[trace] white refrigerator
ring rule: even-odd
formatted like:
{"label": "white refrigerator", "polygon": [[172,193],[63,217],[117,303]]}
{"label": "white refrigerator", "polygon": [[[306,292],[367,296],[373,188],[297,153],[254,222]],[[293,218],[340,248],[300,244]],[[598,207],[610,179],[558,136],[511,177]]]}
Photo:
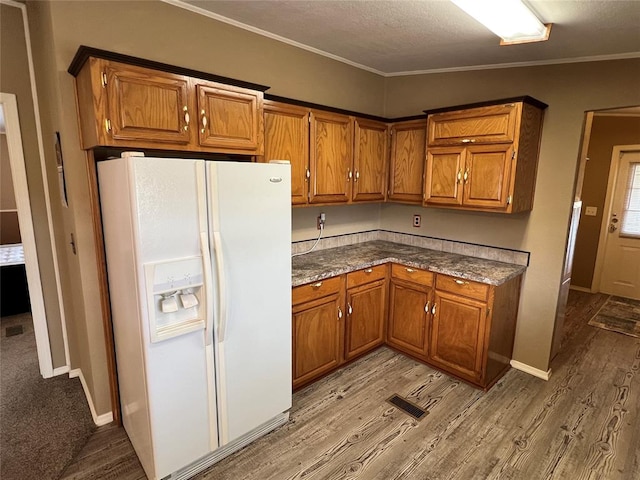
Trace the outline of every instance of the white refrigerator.
{"label": "white refrigerator", "polygon": [[286,164],[265,164],[139,157],[134,156],[98,162],[98,176],[123,424],[149,479],[186,479],[287,421],[291,402],[291,240],[290,166]]}

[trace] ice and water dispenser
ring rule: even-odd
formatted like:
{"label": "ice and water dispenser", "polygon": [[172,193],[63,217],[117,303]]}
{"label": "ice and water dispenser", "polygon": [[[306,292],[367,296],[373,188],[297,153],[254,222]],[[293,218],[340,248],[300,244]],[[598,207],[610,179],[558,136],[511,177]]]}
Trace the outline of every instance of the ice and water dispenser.
{"label": "ice and water dispenser", "polygon": [[203,260],[201,256],[192,257],[159,262],[152,262],[144,265],[147,290],[151,342],[157,342],[197,330],[205,328],[205,292],[203,276]]}

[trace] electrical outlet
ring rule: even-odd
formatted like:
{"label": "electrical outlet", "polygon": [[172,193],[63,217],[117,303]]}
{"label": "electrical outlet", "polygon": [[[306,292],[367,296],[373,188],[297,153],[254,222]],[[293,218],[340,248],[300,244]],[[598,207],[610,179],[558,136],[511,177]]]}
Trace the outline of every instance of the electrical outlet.
{"label": "electrical outlet", "polygon": [[326,219],[326,217],[325,213],[320,213],[317,218],[317,229],[319,230],[324,227]]}
{"label": "electrical outlet", "polygon": [[416,227],[420,227],[421,225],[421,215],[415,214],[417,215],[413,215],[413,226]]}

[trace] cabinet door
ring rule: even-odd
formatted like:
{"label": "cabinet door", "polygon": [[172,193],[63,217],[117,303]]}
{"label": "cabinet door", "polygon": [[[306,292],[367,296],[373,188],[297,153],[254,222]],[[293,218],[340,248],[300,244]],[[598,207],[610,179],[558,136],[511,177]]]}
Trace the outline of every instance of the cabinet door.
{"label": "cabinet door", "polygon": [[463,169],[464,167],[463,160],[464,147],[446,147],[444,148],[429,148],[427,151],[427,159],[425,189],[425,203],[435,205],[461,205],[463,194]]}
{"label": "cabinet door", "polygon": [[391,148],[390,159],[389,190],[388,199],[408,203],[422,203],[425,160],[426,132],[426,121],[397,123],[391,127]]}
{"label": "cabinet door", "polygon": [[189,81],[187,77],[113,62],[106,62],[102,79],[107,91],[108,114],[105,127],[113,140],[118,140],[172,143],[185,146],[190,140],[189,124],[190,116],[188,99]]}
{"label": "cabinet door", "polygon": [[265,132],[263,161],[268,162],[272,160],[290,160],[291,166],[292,205],[306,204],[308,200],[308,193],[310,172],[309,167],[309,109],[267,101],[264,101],[264,126]]}
{"label": "cabinet door", "polygon": [[342,357],[341,347],[343,318],[342,303],[344,296],[339,294],[335,294],[330,296],[298,305],[293,308],[293,323],[292,327],[293,343],[293,387],[296,388],[330,371],[340,365]]}
{"label": "cabinet door", "polygon": [[517,121],[521,107],[521,103],[513,103],[509,104],[488,106],[429,115],[429,135],[428,142],[429,146],[441,146],[480,143],[484,144],[491,143],[505,143],[514,141]]}
{"label": "cabinet door", "polygon": [[433,319],[430,341],[429,360],[447,370],[453,373],[476,382],[482,378],[483,352],[487,311],[487,307],[485,303],[436,290],[435,295],[435,313]]}
{"label": "cabinet door", "polygon": [[353,192],[352,197],[353,201],[382,201],[386,198],[387,174],[387,159],[389,151],[388,146],[389,133],[388,126],[384,123],[361,119],[355,119],[355,146],[353,184]]}
{"label": "cabinet door", "polygon": [[217,150],[259,155],[263,154],[263,128],[262,124],[263,108],[263,96],[262,92],[210,82],[197,84],[196,89],[198,110],[197,114],[199,145]]}
{"label": "cabinet door", "polygon": [[347,116],[318,111],[311,111],[310,147],[310,166],[311,170],[310,203],[331,203],[346,202],[350,200],[353,175],[352,169],[353,137],[353,118]]}
{"label": "cabinet door", "polygon": [[465,162],[463,204],[470,207],[478,207],[504,209],[508,206],[509,198],[509,190],[513,149],[510,144],[504,145],[477,145],[466,148]]}
{"label": "cabinet door", "polygon": [[387,343],[405,352],[424,358],[428,350],[428,330],[427,325],[429,310],[430,289],[418,285],[400,281],[392,278],[390,284],[389,314],[387,332]]}
{"label": "cabinet door", "polygon": [[358,287],[352,288],[347,291],[345,343],[345,359],[348,360],[360,355],[384,343],[384,322],[386,314],[386,280],[380,280]]}

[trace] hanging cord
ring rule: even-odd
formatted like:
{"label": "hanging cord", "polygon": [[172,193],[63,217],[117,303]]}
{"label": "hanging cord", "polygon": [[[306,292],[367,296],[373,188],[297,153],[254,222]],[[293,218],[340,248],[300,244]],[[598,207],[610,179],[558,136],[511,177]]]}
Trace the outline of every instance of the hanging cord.
{"label": "hanging cord", "polygon": [[318,237],[312,247],[308,250],[294,254],[291,255],[292,258],[298,256],[302,255],[307,254],[313,251],[317,245],[322,235],[324,228],[324,223],[320,223],[320,232]]}

